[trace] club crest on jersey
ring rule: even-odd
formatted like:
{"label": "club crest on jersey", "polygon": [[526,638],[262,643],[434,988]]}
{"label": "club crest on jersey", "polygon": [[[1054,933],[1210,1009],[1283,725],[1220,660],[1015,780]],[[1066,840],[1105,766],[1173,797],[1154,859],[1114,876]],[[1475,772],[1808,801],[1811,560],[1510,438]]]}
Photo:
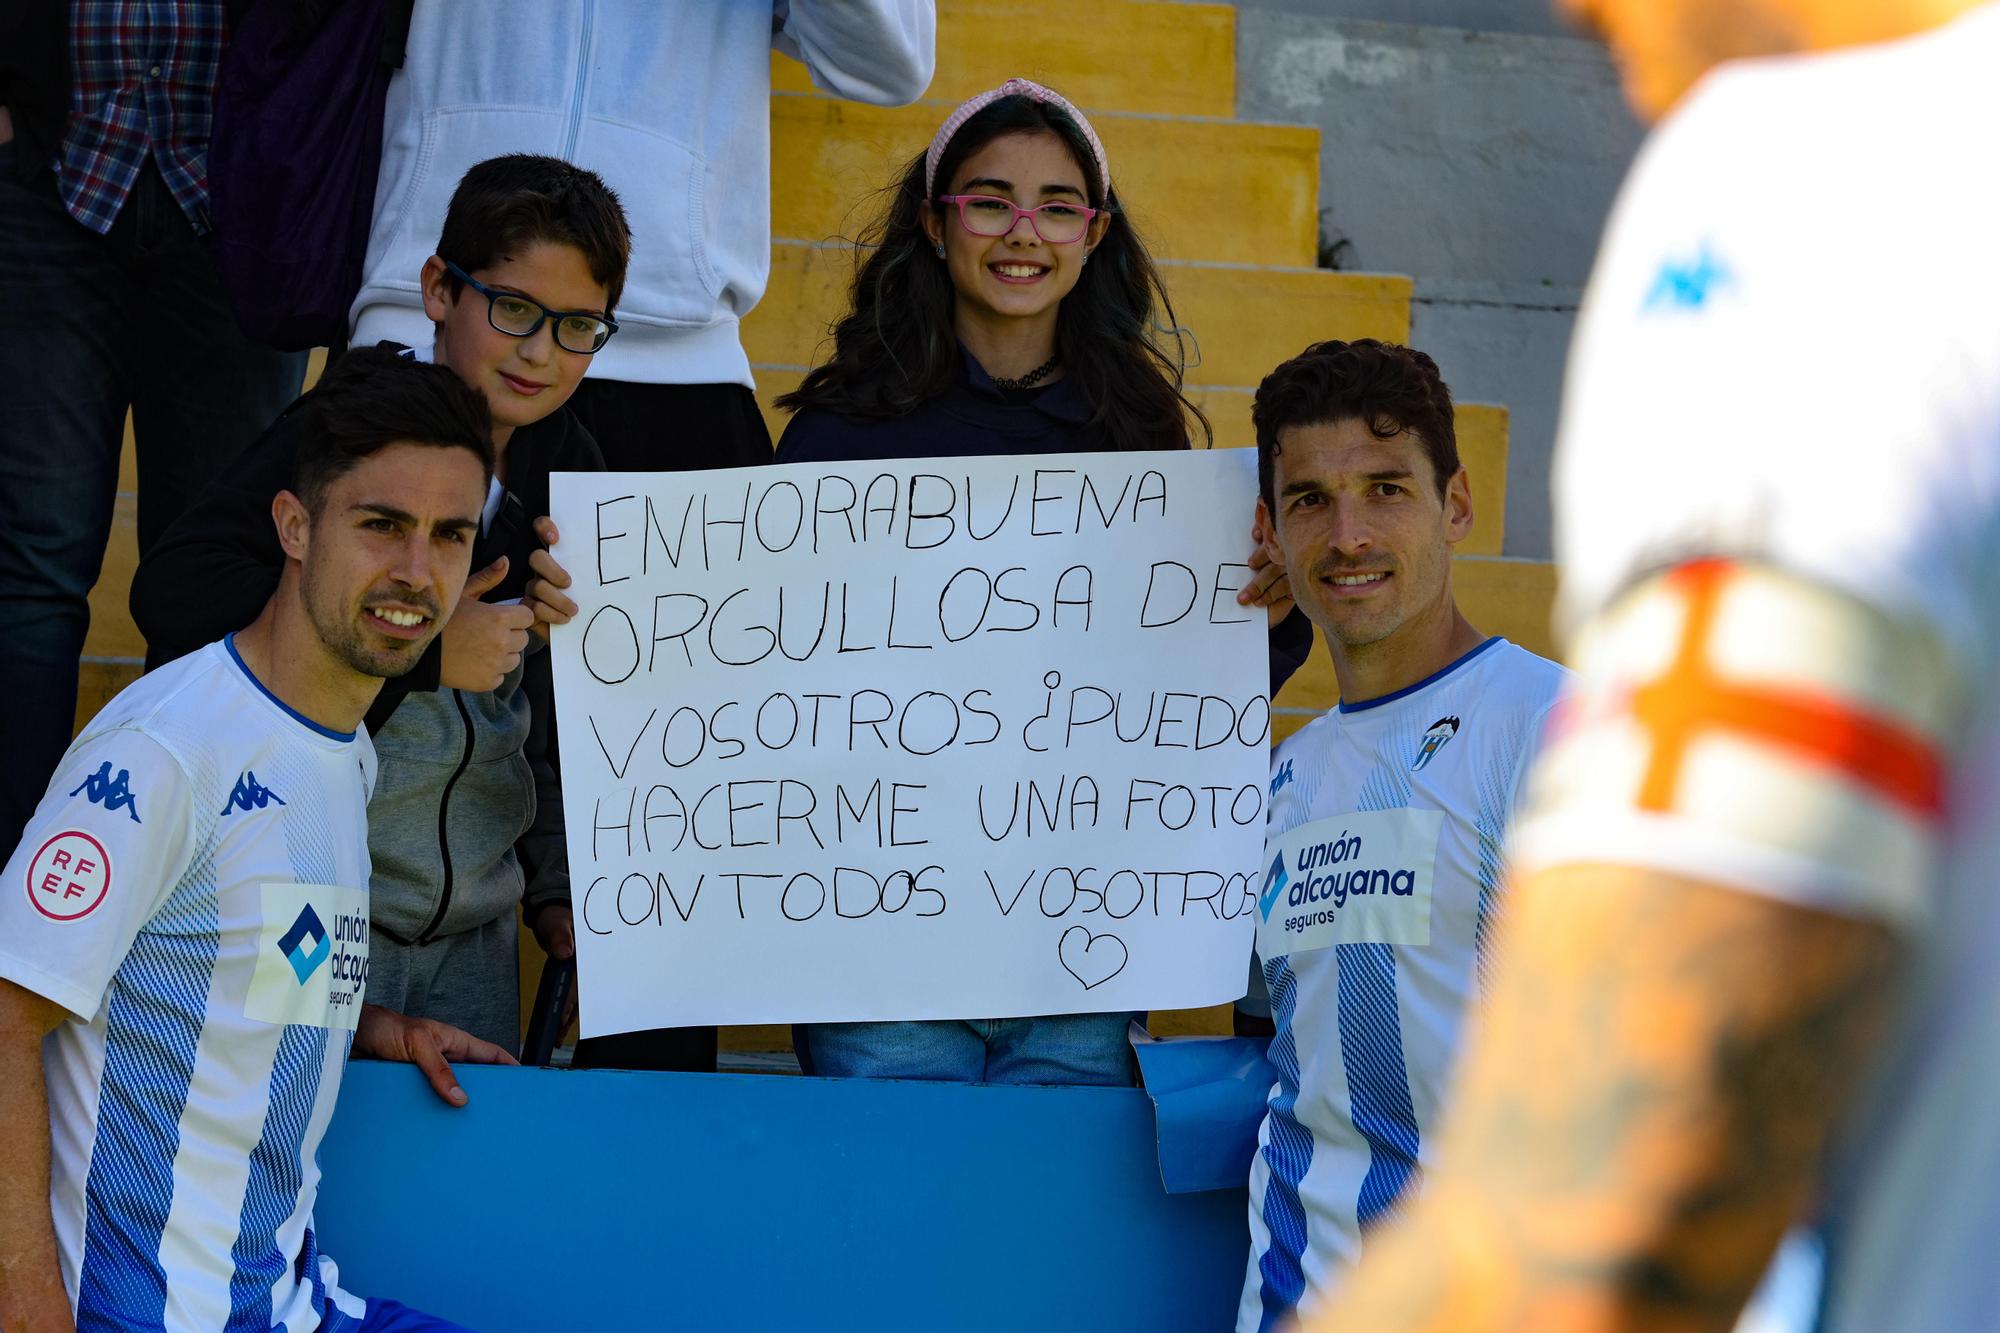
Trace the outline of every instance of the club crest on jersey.
{"label": "club crest on jersey", "polygon": [[1270,796],[1275,797],[1282,788],[1294,780],[1292,760],[1287,759],[1274,776],[1270,784]]}
{"label": "club crest on jersey", "polygon": [[72,798],[82,793],[90,803],[101,804],[109,813],[125,809],[133,823],[142,823],[136,807],[136,798],[130,787],[129,770],[120,769],[113,779],[111,762],[106,760],[76,788],[69,793]]}
{"label": "club crest on jersey", "polygon": [[1259,905],[1263,919],[1268,920],[1272,910],[1288,881],[1283,852],[1280,850],[1269,867],[1266,880],[1259,898]]}
{"label": "club crest on jersey", "polygon": [[1418,752],[1411,766],[1411,771],[1419,771],[1425,768],[1442,748],[1455,736],[1460,728],[1460,719],[1454,716],[1448,716],[1439,719],[1427,730]]}
{"label": "club crest on jersey", "polygon": [[277,942],[277,946],[290,963],[300,985],[304,985],[331,954],[331,940],[314,908],[308,903],[302,909],[290,928]]}
{"label": "club crest on jersey", "polygon": [[251,770],[244,770],[220,814],[225,817],[237,809],[247,813],[266,808],[271,802],[281,806],[287,803],[272,790],[260,784]]}

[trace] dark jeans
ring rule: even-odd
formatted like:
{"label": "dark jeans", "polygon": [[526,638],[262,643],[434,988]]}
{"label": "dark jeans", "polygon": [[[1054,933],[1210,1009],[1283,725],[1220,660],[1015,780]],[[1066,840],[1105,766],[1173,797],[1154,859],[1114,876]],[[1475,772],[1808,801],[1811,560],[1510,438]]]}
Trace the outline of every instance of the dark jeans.
{"label": "dark jeans", "polygon": [[132,410],[138,462],[138,547],[141,556],[206,483],[236,457],[299,392],[307,358],[255,344],[238,329],[209,252],[149,163],[108,235],[100,237],[67,216],[50,173],[25,187],[15,175],[12,144],[0,145],[0,415],[0,621],[10,632],[0,671],[0,857],[13,847],[72,735],[79,665],[89,620],[87,596],[98,577],[112,522],[125,415]]}
{"label": "dark jeans", "polygon": [[[590,378],[582,382],[568,404],[599,444],[609,469],[619,471],[679,471],[769,464],[774,447],[751,390],[735,384],[656,385]],[[716,1068],[717,1030],[711,1026],[644,1031],[579,1041],[574,1055],[573,1067],[711,1072]]]}

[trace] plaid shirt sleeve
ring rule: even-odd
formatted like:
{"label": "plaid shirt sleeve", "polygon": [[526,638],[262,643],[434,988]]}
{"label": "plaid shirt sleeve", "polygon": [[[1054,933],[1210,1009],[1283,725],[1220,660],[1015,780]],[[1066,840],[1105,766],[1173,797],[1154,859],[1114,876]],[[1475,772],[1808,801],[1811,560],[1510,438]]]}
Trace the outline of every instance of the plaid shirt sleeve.
{"label": "plaid shirt sleeve", "polygon": [[208,230],[207,150],[219,64],[227,32],[223,0],[72,0],[69,35],[72,70],[69,122],[58,153],[57,174],[64,206],[77,221],[101,234],[109,231],[150,155],[172,194],[198,232]]}

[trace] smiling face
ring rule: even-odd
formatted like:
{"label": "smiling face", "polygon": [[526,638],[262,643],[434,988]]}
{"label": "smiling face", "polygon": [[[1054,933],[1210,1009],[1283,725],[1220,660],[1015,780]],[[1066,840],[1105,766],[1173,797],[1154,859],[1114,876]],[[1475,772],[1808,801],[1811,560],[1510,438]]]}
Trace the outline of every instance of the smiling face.
{"label": "smiling face", "polygon": [[306,614],[329,658],[356,674],[389,678],[410,671],[450,615],[467,577],[487,484],[482,463],[469,449],[392,443],[364,459],[329,483],[317,512],[309,514],[289,491],[279,497],[278,525],[287,553],[302,562],[301,594]]}
{"label": "smiling face", "polygon": [[1276,537],[1297,603],[1328,637],[1338,660],[1343,650],[1368,649],[1378,658],[1407,652],[1414,662],[1434,656],[1433,638],[1446,639],[1457,619],[1450,588],[1450,548],[1470,533],[1473,517],[1466,474],[1459,468],[1440,495],[1423,442],[1406,430],[1387,440],[1377,438],[1359,418],[1283,428],[1273,462]]}
{"label": "smiling face", "polygon": [[[956,298],[953,315],[962,330],[967,321],[996,325],[1023,320],[1047,325],[1051,338],[1058,307],[1080,278],[1086,253],[1100,241],[1111,218],[1100,213],[1078,241],[1050,244],[1039,237],[1029,219],[1018,218],[1006,236],[973,235],[960,223],[958,205],[936,205],[924,215],[925,229],[934,244],[943,243]],[[940,182],[939,194],[979,194],[1008,199],[1024,209],[1055,202],[1090,207],[1085,172],[1060,137],[1044,130],[1000,135],[971,153],[959,164],[948,182]]]}
{"label": "smiling face", "polygon": [[[453,297],[443,259],[432,256],[422,273],[425,311],[437,327],[437,357],[486,398],[494,422],[496,443],[502,443],[512,430],[547,417],[568,400],[588,368],[591,356],[562,349],[555,341],[552,321],[545,321],[530,337],[515,337],[491,327],[488,297],[466,286]],[[523,295],[552,310],[607,315],[607,290],[592,277],[582,251],[569,244],[537,240],[470,274],[491,289]]]}

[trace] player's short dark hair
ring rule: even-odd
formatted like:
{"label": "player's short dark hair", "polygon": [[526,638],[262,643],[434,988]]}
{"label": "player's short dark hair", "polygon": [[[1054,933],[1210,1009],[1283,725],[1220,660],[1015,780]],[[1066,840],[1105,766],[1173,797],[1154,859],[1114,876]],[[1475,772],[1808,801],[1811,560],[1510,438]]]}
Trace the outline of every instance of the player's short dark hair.
{"label": "player's short dark hair", "polygon": [[363,460],[391,444],[413,444],[443,448],[463,448],[473,453],[490,481],[495,460],[489,411],[483,398],[446,366],[426,363],[380,348],[355,348],[342,355],[293,409],[299,414],[299,439],[290,488],[316,516],[331,485]]}
{"label": "player's short dark hair", "polygon": [[1253,405],[1261,494],[1274,513],[1274,458],[1281,450],[1279,434],[1288,427],[1334,424],[1359,418],[1377,438],[1387,439],[1407,430],[1421,441],[1433,469],[1434,481],[1441,498],[1460,466],[1451,395],[1434,361],[1427,354],[1396,344],[1361,338],[1352,342],[1326,341],[1313,344],[1272,371],[1259,385]]}
{"label": "player's short dark hair", "polygon": [[[606,290],[606,316],[613,315],[625,282],[631,247],[629,223],[618,197],[596,173],[557,158],[538,154],[516,153],[488,159],[469,168],[457,184],[446,214],[436,254],[472,275],[500,261],[506,255],[542,241],[570,246],[581,252],[591,276]],[[461,295],[462,283],[447,272],[447,281],[454,301]]]}

